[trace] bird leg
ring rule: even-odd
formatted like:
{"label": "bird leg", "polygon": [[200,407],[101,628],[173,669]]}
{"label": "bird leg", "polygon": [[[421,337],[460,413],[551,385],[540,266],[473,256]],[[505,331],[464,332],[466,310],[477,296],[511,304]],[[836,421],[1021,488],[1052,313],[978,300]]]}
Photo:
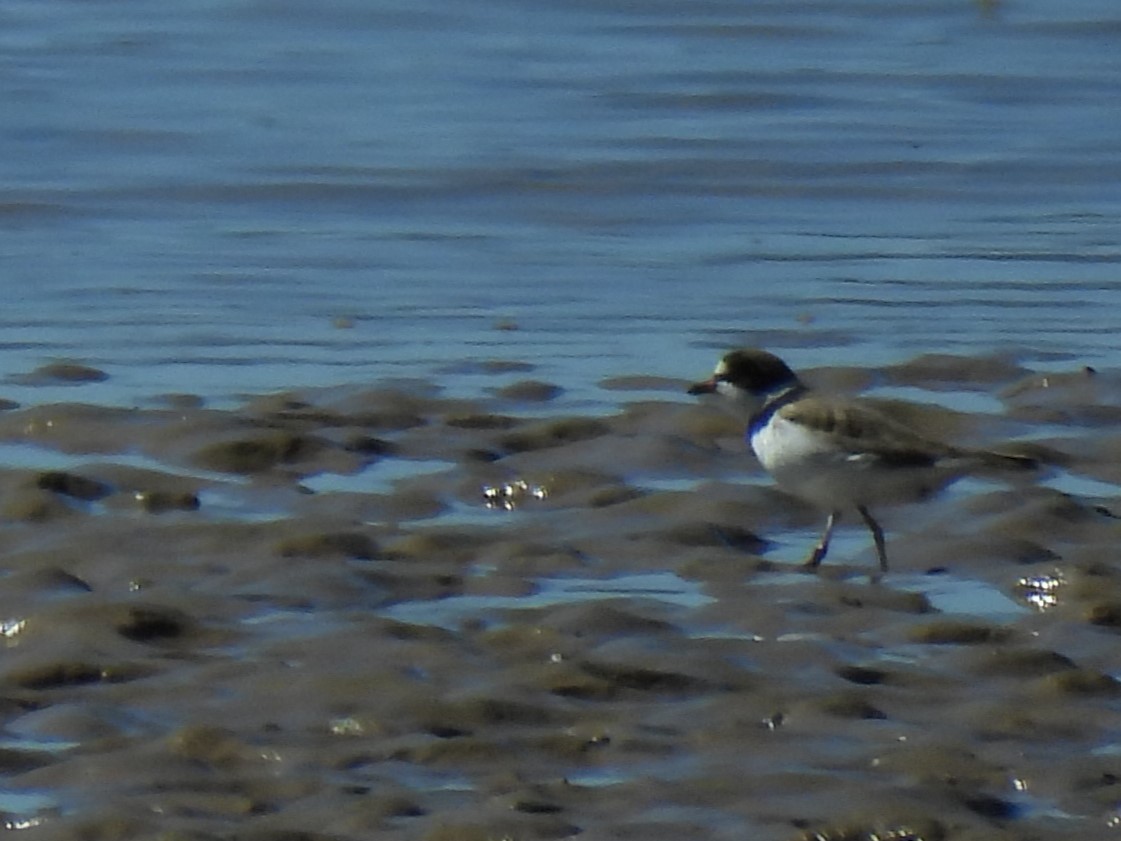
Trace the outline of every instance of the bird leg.
{"label": "bird leg", "polygon": [[888,569],[885,541],[882,529],[864,506],[857,506],[857,510],[872,534],[881,570],[885,573]]}
{"label": "bird leg", "polygon": [[835,525],[840,516],[840,512],[836,511],[831,511],[828,517],[825,529],[820,539],[805,563],[805,566],[811,569],[816,569],[820,564],[826,555]]}

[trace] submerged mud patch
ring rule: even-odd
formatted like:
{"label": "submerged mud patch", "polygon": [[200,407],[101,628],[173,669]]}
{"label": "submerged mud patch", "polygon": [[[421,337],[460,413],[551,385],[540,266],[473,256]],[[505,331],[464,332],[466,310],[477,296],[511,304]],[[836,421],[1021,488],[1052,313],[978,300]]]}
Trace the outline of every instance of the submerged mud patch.
{"label": "submerged mud patch", "polygon": [[846,529],[817,575],[798,565],[822,524],[822,514],[776,490],[745,451],[740,423],[705,405],[648,398],[672,381],[618,377],[604,387],[643,396],[611,417],[541,416],[560,390],[528,380],[478,400],[443,399],[432,386],[308,390],[252,399],[243,408],[217,412],[198,400],[130,411],[72,404],[11,408],[0,416],[0,446],[10,461],[0,472],[0,615],[2,759],[10,791],[51,794],[12,803],[5,820],[68,838],[146,837],[496,838],[504,837],[844,839],[1099,838],[1117,821],[1117,781],[1121,779],[1119,494],[1064,491],[1069,475],[1096,476],[1102,492],[1121,471],[1121,449],[1094,419],[1117,407],[1102,375],[1041,380],[1007,360],[925,357],[881,373],[827,368],[808,375],[841,387],[893,386],[1002,395],[1007,417],[889,405],[891,411],[971,444],[1016,428],[1015,448],[1048,454],[1046,469],[1012,485],[973,484],[886,519],[894,569],[879,580],[866,532]]}

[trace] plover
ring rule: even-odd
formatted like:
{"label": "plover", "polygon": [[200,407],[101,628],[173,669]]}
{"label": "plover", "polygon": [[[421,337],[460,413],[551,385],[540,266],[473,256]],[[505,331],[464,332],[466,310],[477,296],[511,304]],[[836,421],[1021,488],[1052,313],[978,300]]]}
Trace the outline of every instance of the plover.
{"label": "plover", "polygon": [[711,378],[691,386],[690,395],[717,393],[734,400],[750,417],[745,436],[756,457],[780,487],[829,512],[824,531],[806,561],[807,567],[817,568],[827,554],[835,526],[844,514],[856,511],[871,533],[881,570],[889,569],[883,531],[871,512],[874,508],[922,500],[964,475],[989,468],[1024,469],[1036,466],[1031,458],[960,448],[927,438],[864,401],[821,396],[813,393],[779,357],[760,349],[741,349],[728,352],[718,363]]}

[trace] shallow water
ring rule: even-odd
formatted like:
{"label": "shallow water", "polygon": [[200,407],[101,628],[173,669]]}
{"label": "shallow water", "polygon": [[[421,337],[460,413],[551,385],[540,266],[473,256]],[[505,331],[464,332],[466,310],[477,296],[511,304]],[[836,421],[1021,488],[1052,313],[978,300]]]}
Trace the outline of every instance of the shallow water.
{"label": "shallow water", "polygon": [[[709,366],[713,350],[746,340],[787,350],[796,364],[890,362],[922,352],[1007,352],[1029,359],[1114,365],[1120,195],[1106,174],[1118,168],[1117,16],[1110,3],[863,3],[704,4],[684,14],[673,4],[488,2],[465,8],[440,3],[307,3],[214,5],[190,0],[171,10],[156,2],[84,7],[62,2],[7,4],[3,14],[0,102],[9,118],[0,138],[0,205],[9,296],[0,323],[9,374],[27,373],[52,357],[77,358],[110,373],[109,381],[81,389],[83,399],[126,404],[174,391],[217,399],[285,387],[432,376],[466,360],[504,358],[530,361],[572,401],[614,402],[589,384],[619,372],[689,376]],[[4,394],[21,401],[72,399],[76,389],[8,383]],[[479,377],[441,374],[442,386],[476,392]]]}
{"label": "shallow water", "polygon": [[432,602],[412,601],[393,605],[384,611],[384,615],[410,623],[428,624],[454,631],[470,621],[487,620],[501,622],[500,618],[505,611],[529,610],[539,608],[601,600],[645,599],[692,608],[702,606],[714,599],[701,593],[699,585],[684,580],[672,573],[650,572],[603,579],[548,578],[530,583],[535,591],[528,595],[504,596],[482,596],[472,595],[443,598]]}
{"label": "shallow water", "polygon": [[[698,3],[399,2],[24,2],[0,7],[0,269],[5,284],[0,397],[21,405],[0,413],[0,634],[2,823],[31,837],[107,839],[171,833],[193,838],[528,838],[1098,838],[1117,827],[1121,587],[1116,561],[1121,466],[1118,353],[1121,93],[1120,19],[1111,1]],[[681,393],[728,345],[760,344],[839,387],[952,408],[939,432],[968,442],[1052,445],[1062,458],[1024,487],[972,481],[887,523],[894,571],[877,583],[865,531],[844,528],[819,576],[798,569],[822,517],[778,494],[747,455],[737,427]]]}

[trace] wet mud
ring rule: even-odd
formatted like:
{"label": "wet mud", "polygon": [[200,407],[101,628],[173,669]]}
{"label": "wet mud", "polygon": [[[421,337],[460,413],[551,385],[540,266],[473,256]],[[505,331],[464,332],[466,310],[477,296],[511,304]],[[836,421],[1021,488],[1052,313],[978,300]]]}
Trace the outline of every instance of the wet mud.
{"label": "wet mud", "polygon": [[[1043,374],[1003,359],[925,357],[886,370],[818,369],[806,379],[840,391],[863,390],[930,434],[1036,456],[1045,467],[1012,485],[981,478],[884,517],[893,571],[876,581],[874,552],[860,528],[844,532],[817,575],[800,569],[823,515],[775,489],[746,452],[737,419],[682,397],[685,381],[623,376],[604,383],[621,407],[606,417],[565,411],[563,391],[523,367],[493,366],[526,377],[473,400],[445,397],[434,383],[322,389],[262,396],[226,411],[184,394],[138,410],[73,403],[9,408],[0,415],[0,576],[0,767],[0,822],[32,839],[296,839],[774,839],[778,841],[1101,839],[1121,827],[1121,442],[1121,383],[1115,375],[1076,368]],[[895,399],[892,389],[923,390],[944,407],[919,410]],[[35,373],[37,377],[97,379],[81,366]],[[988,401],[986,412],[957,408],[945,395]]]}

